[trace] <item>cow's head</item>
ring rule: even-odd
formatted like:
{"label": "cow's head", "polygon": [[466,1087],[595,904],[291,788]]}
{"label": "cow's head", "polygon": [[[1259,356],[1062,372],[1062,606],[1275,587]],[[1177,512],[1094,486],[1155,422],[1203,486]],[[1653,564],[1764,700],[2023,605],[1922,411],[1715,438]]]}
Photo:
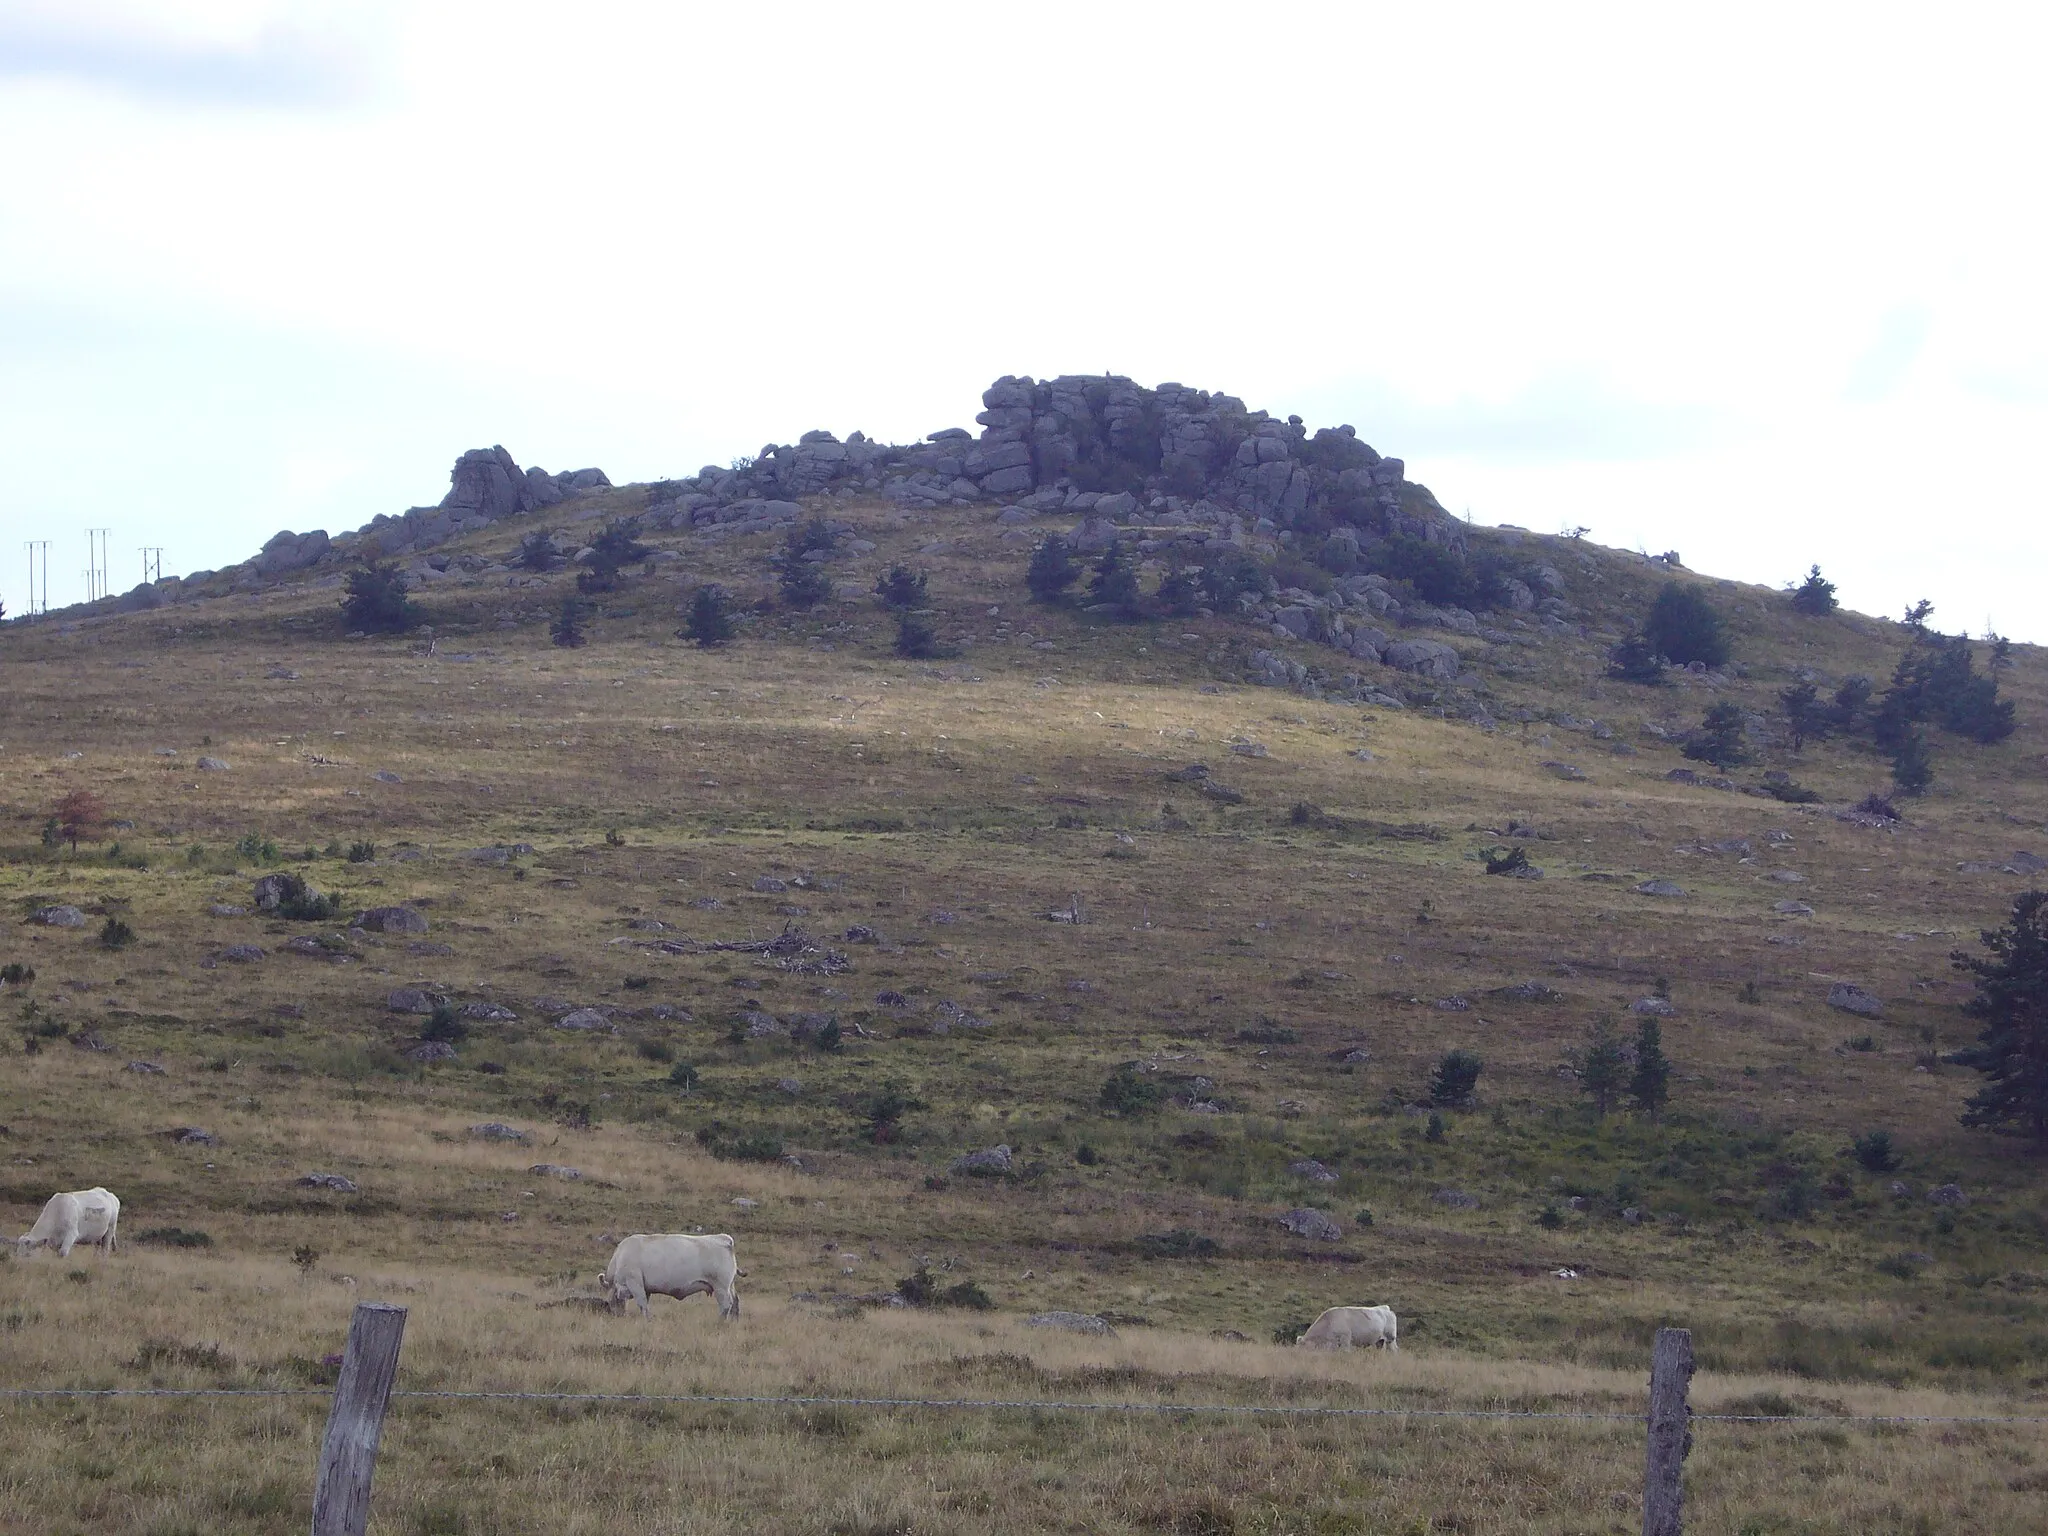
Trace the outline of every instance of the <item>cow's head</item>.
{"label": "cow's head", "polygon": [[626,1298],[624,1288],[615,1286],[609,1272],[600,1272],[597,1277],[597,1284],[604,1304],[608,1310],[616,1312],[621,1308]]}

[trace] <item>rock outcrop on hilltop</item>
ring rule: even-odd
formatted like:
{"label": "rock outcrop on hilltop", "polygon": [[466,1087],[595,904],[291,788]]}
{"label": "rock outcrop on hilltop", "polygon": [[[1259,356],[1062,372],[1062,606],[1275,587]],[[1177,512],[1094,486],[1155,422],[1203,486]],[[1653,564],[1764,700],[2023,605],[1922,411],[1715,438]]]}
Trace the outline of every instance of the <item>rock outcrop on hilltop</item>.
{"label": "rock outcrop on hilltop", "polygon": [[[793,444],[767,444],[755,457],[649,486],[645,516],[653,529],[717,528],[736,533],[796,519],[802,498],[880,496],[910,509],[1015,502],[1031,513],[1070,512],[1085,518],[1077,543],[1085,550],[1105,544],[1119,526],[1141,521],[1232,540],[1271,533],[1398,535],[1457,547],[1463,534],[1424,488],[1406,481],[1402,460],[1381,456],[1347,425],[1310,431],[1297,416],[1279,420],[1230,396],[1168,383],[1150,389],[1118,375],[1068,376],[1042,381],[1005,375],[983,392],[979,434],[948,427],[911,446],[883,444],[856,432],[843,441],[828,431],[807,432]],[[355,561],[423,554],[469,531],[614,487],[601,469],[554,473],[519,465],[504,446],[467,450],[453,464],[448,492],[438,504],[377,517],[354,533],[280,531],[245,566],[144,585],[89,609],[131,611],[175,601],[192,582],[225,575],[238,587]]]}
{"label": "rock outcrop on hilltop", "polygon": [[909,447],[879,444],[856,432],[844,443],[826,431],[807,432],[795,445],[767,444],[755,458],[724,470],[708,465],[692,480],[665,483],[657,512],[671,525],[730,521],[732,507],[757,516],[764,506],[825,494],[879,494],[905,505],[935,506],[1009,500],[1040,510],[1062,509],[1114,519],[1140,510],[1223,524],[1232,515],[1270,521],[1274,528],[1350,526],[1438,541],[1452,536],[1455,527],[1424,489],[1406,482],[1402,460],[1383,457],[1345,425],[1309,433],[1298,416],[1281,421],[1230,396],[1169,384],[1147,389],[1124,377],[1090,375],[1045,380],[1005,376],[984,392],[979,437],[952,427]]}

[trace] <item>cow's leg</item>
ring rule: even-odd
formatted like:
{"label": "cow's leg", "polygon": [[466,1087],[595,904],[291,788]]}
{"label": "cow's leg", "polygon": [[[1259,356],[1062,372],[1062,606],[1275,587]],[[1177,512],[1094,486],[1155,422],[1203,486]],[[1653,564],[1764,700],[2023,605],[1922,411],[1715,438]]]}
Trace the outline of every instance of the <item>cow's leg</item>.
{"label": "cow's leg", "polygon": [[58,1253],[60,1258],[68,1259],[77,1241],[77,1234],[74,1229],[63,1234],[58,1245]]}
{"label": "cow's leg", "polygon": [[728,1281],[713,1291],[717,1301],[721,1320],[737,1317],[741,1311],[735,1283]]}

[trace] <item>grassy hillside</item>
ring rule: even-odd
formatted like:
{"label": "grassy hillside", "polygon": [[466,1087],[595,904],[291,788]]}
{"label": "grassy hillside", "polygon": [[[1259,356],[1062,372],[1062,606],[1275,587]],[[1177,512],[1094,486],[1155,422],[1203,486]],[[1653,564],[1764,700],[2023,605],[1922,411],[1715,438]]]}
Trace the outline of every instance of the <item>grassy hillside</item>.
{"label": "grassy hillside", "polygon": [[[1402,710],[1243,684],[1252,651],[1332,658],[1225,617],[1132,624],[1026,602],[1023,543],[986,514],[831,504],[875,548],[830,562],[843,592],[864,592],[892,560],[927,567],[945,662],[896,659],[894,619],[864,597],[750,616],[731,648],[703,652],[673,637],[697,583],[767,599],[776,536],[651,535],[666,558],[603,599],[582,650],[547,641],[572,577],[487,571],[529,533],[636,511],[645,493],[624,487],[460,540],[418,592],[432,636],[343,641],[334,584],[302,580],[140,614],[0,632],[6,951],[37,978],[6,990],[4,1213],[22,1232],[49,1191],[104,1182],[125,1200],[121,1257],[0,1261],[0,1373],[8,1384],[305,1383],[360,1296],[416,1297],[407,1368],[421,1385],[696,1389],[723,1381],[835,1391],[1444,1404],[1632,1402],[1659,1321],[1693,1326],[1705,1369],[1697,1401],[2040,1413],[2048,1399],[2048,1204],[2038,1155],[1956,1123],[1977,1075],[1940,1060],[1973,1036],[1950,963],[2029,881],[1994,868],[2020,848],[2048,854],[2048,663],[2025,647],[2003,682],[2022,727],[1996,748],[1936,735],[1937,783],[1888,828],[1835,815],[1888,780],[1884,760],[1850,743],[1767,747],[1740,782],[1782,770],[1825,797],[1806,806],[1670,781],[1678,735],[1721,699],[1768,716],[1795,675],[1888,677],[1906,632],[1853,614],[1803,619],[1776,592],[1706,583],[1731,626],[1735,666],[1652,690],[1606,679],[1605,652],[1672,572],[1563,539],[1523,542],[1563,572],[1579,622],[1498,642],[1451,634],[1473,681],[1434,685],[1342,660],[1410,700]],[[1338,1427],[698,1414],[614,1415],[410,1408],[397,1433],[388,1530],[659,1529],[678,1487],[716,1489],[714,1526],[776,1529],[1598,1530],[1627,1528],[1640,1441],[1602,1428],[1406,1424],[1389,1441]],[[19,1529],[265,1530],[295,1525],[319,1405],[143,1409],[10,1408],[36,1451],[0,1473]],[[1693,1476],[1714,1528],[1776,1530],[2026,1528],[2035,1429],[1970,1430],[1965,1441],[1772,1427],[1705,1429]],[[708,1304],[659,1303],[652,1327],[576,1309],[620,1233],[700,1228],[736,1234],[747,1316],[721,1334]],[[1660,1119],[1590,1113],[1567,1064],[1593,1024],[1663,990],[1672,1103]],[[1304,1360],[1267,1342],[1333,1303],[1383,1301],[1402,1313],[1404,1356]],[[859,1304],[920,1267],[985,1289],[993,1314],[901,1313]],[[344,898],[340,920],[218,915],[279,870]],[[426,1016],[391,1010],[401,988],[516,1014],[466,1018],[453,1060],[411,1061]],[[37,836],[59,799],[84,787],[130,824],[72,851]],[[214,1474],[170,1456],[198,1425],[210,1440],[273,1446],[260,1475]],[[1483,1058],[1476,1103],[1429,1118],[1430,1069],[1453,1046]],[[1021,1319],[1054,1308],[1120,1317],[1112,1339],[1051,1336]],[[347,912],[404,903],[427,918],[424,934],[351,931]],[[1897,1139],[1901,1168],[1868,1172],[1845,1149],[1876,1128]],[[1489,878],[1480,850],[1517,844],[1546,878]],[[1294,1237],[1275,1216],[1312,1205],[1339,1225],[1334,1242]],[[1874,1021],[1826,1006],[1838,980],[1885,999]],[[956,1158],[1003,1143],[1009,1175],[955,1172]],[[767,1436],[775,1476],[743,1471],[739,1441]],[[82,929],[25,921],[60,902],[88,914]],[[555,1028],[568,1007],[608,1011],[600,1029]],[[356,1195],[300,1187],[312,1171],[345,1174]],[[527,1131],[525,1144],[473,1139],[486,1120]]]}

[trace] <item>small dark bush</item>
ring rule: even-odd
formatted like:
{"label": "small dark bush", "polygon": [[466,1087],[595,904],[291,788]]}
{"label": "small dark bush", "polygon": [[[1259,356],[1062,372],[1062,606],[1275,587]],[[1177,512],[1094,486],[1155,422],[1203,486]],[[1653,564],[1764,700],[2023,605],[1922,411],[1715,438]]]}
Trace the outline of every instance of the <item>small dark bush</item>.
{"label": "small dark bush", "polygon": [[1432,1106],[1454,1108],[1468,1105],[1475,1095],[1477,1081],[1483,1068],[1483,1062],[1476,1054],[1462,1049],[1454,1049],[1445,1053],[1433,1071],[1428,1088],[1429,1101]]}
{"label": "small dark bush", "polygon": [[316,922],[329,920],[339,915],[343,904],[339,893],[323,895],[310,887],[298,874],[289,874],[282,877],[285,882],[276,915],[287,920]]}
{"label": "small dark bush", "polygon": [[1075,1161],[1083,1166],[1093,1167],[1098,1165],[1101,1159],[1095,1148],[1091,1144],[1083,1143],[1076,1148]]}
{"label": "small dark bush", "polygon": [[1174,1229],[1163,1233],[1145,1234],[1136,1239],[1135,1246],[1141,1256],[1154,1259],[1190,1259],[1213,1258],[1221,1252],[1220,1245],[1213,1239],[1202,1234],[1184,1229]]}
{"label": "small dark bush", "polygon": [[1609,653],[1607,670],[1609,677],[1649,686],[1661,685],[1665,680],[1665,658],[1648,638],[1639,630],[1633,632]]}
{"label": "small dark bush", "polygon": [[674,1055],[673,1049],[666,1041],[651,1037],[639,1039],[636,1046],[637,1053],[644,1059],[659,1063],[672,1062]]}
{"label": "small dark bush", "polygon": [[1729,651],[1723,620],[1700,589],[1675,581],[1667,583],[1660,591],[1642,625],[1642,634],[1657,653],[1682,666],[1697,662],[1716,668],[1728,661]]}
{"label": "small dark bush", "polygon": [[1934,780],[1934,761],[1924,733],[1916,727],[1910,729],[1894,750],[1891,771],[1892,779],[1902,793],[1913,797],[1923,793]]}
{"label": "small dark bush", "polygon": [[17,962],[11,962],[0,968],[0,982],[9,985],[23,985],[33,981],[36,974],[33,967]]}
{"label": "small dark bush", "polygon": [[435,1001],[429,1021],[421,1030],[419,1037],[422,1041],[456,1044],[468,1037],[469,1029],[452,1003],[445,999]]}
{"label": "small dark bush", "polygon": [[1433,1111],[1429,1114],[1425,1129],[1425,1140],[1434,1143],[1442,1142],[1445,1138],[1446,1130],[1446,1123],[1441,1113]]}
{"label": "small dark bush", "polygon": [[646,560],[652,551],[639,541],[640,521],[637,517],[614,520],[592,540],[590,560],[577,577],[578,590],[585,593],[606,593],[618,589],[620,571],[627,565]]}
{"label": "small dark bush", "polygon": [[1817,564],[1812,566],[1805,580],[1793,590],[1791,603],[1796,612],[1811,616],[1826,616],[1834,612],[1838,606],[1835,584],[1826,580]]}
{"label": "small dark bush", "polygon": [[815,516],[791,527],[785,535],[783,558],[786,563],[800,562],[810,553],[829,553],[837,546],[838,536],[829,523],[821,517]]}
{"label": "small dark bush", "polygon": [[372,562],[348,575],[342,606],[346,628],[367,633],[400,633],[411,629],[419,622],[420,612],[407,598],[403,579],[394,564]]}
{"label": "small dark bush", "polygon": [[1034,551],[1027,569],[1027,585],[1034,599],[1042,603],[1056,603],[1063,600],[1068,590],[1080,575],[1080,568],[1069,543],[1060,535],[1050,535],[1041,541]]}
{"label": "small dark bush", "polygon": [[1131,1064],[1120,1067],[1106,1078],[1099,1092],[1098,1101],[1103,1109],[1122,1115],[1133,1116],[1157,1111],[1165,1099],[1165,1090],[1162,1084],[1141,1077]]}
{"label": "small dark bush", "polygon": [[138,1233],[135,1240],[142,1245],[192,1249],[212,1247],[213,1239],[204,1230],[186,1229],[174,1226],[148,1228]]}
{"label": "small dark bush", "polygon": [[1485,862],[1485,871],[1488,875],[1501,876],[1514,875],[1531,867],[1525,849],[1519,845],[1505,851],[1498,848],[1489,848],[1481,851]]}
{"label": "small dark bush", "polygon": [[1824,798],[1819,792],[1790,780],[1778,781],[1768,781],[1762,786],[1771,797],[1783,803],[1798,804],[1818,803]]}
{"label": "small dark bush", "polygon": [[829,572],[820,564],[802,560],[794,560],[784,563],[778,578],[778,588],[783,602],[792,609],[807,611],[830,598],[833,590],[833,583]]}
{"label": "small dark bush", "polygon": [[1239,596],[1270,591],[1274,584],[1273,577],[1254,560],[1233,548],[1214,555],[1203,565],[1197,579],[1200,590],[1214,608],[1221,609],[1235,604]]}
{"label": "small dark bush", "polygon": [[377,853],[376,844],[365,841],[354,841],[348,848],[346,856],[348,863],[369,863],[375,861]]}
{"label": "small dark bush", "polygon": [[1089,594],[1093,603],[1114,606],[1120,616],[1132,616],[1135,612],[1140,593],[1139,581],[1135,568],[1120,539],[1113,539],[1100,556],[1089,587]]}
{"label": "small dark bush", "polygon": [[1902,1163],[1902,1157],[1896,1148],[1891,1134],[1887,1130],[1877,1129],[1858,1135],[1852,1143],[1851,1152],[1860,1166],[1873,1173],[1884,1173],[1896,1170]]}
{"label": "small dark bush", "polygon": [[721,1160],[764,1163],[780,1161],[785,1154],[784,1144],[780,1135],[769,1131],[756,1131],[727,1136],[716,1128],[706,1127],[696,1131],[696,1138],[712,1156]]}
{"label": "small dark bush", "polygon": [[126,922],[110,915],[99,933],[99,942],[104,948],[115,950],[124,948],[134,943],[137,936],[134,929]]}
{"label": "small dark bush", "polygon": [[898,1281],[897,1292],[909,1306],[920,1308],[954,1307],[983,1311],[994,1310],[994,1304],[983,1288],[969,1280],[942,1287],[926,1266],[920,1265],[916,1272]]}
{"label": "small dark bush", "polygon": [[671,1084],[687,1093],[696,1088],[700,1082],[700,1074],[698,1068],[690,1062],[677,1062],[671,1069],[667,1079]]}
{"label": "small dark bush", "polygon": [[736,632],[736,625],[729,598],[722,587],[714,583],[696,588],[685,625],[677,634],[704,649],[714,648],[729,644]]}
{"label": "small dark bush", "polygon": [[924,613],[905,611],[899,615],[897,633],[893,648],[896,654],[907,659],[942,659],[956,654],[954,648],[943,645],[939,640],[936,629]]}
{"label": "small dark bush", "polygon": [[1545,1203],[1536,1218],[1537,1224],[1546,1229],[1553,1230],[1564,1226],[1564,1216],[1555,1202]]}
{"label": "small dark bush", "polygon": [[1691,759],[1705,761],[1724,770],[1741,765],[1749,759],[1744,737],[1744,714],[1740,706],[1730,701],[1722,701],[1711,706],[1703,715],[1701,725],[1689,734],[1683,748],[1684,755]]}
{"label": "small dark bush", "polygon": [[552,535],[544,531],[536,531],[526,535],[522,540],[515,561],[521,568],[530,572],[545,573],[558,568],[565,560],[554,544]]}
{"label": "small dark bush", "polygon": [[874,590],[877,599],[886,607],[893,609],[915,609],[925,607],[927,599],[928,574],[899,563],[891,566],[876,582]]}
{"label": "small dark bush", "polygon": [[575,596],[564,596],[558,615],[550,629],[550,637],[553,644],[561,648],[579,648],[587,644],[587,634],[583,626],[592,605]]}
{"label": "small dark bush", "polygon": [[1196,572],[1183,568],[1171,572],[1163,578],[1157,593],[1158,602],[1167,615],[1178,618],[1188,618],[1196,614],[1201,598],[1200,578]]}

